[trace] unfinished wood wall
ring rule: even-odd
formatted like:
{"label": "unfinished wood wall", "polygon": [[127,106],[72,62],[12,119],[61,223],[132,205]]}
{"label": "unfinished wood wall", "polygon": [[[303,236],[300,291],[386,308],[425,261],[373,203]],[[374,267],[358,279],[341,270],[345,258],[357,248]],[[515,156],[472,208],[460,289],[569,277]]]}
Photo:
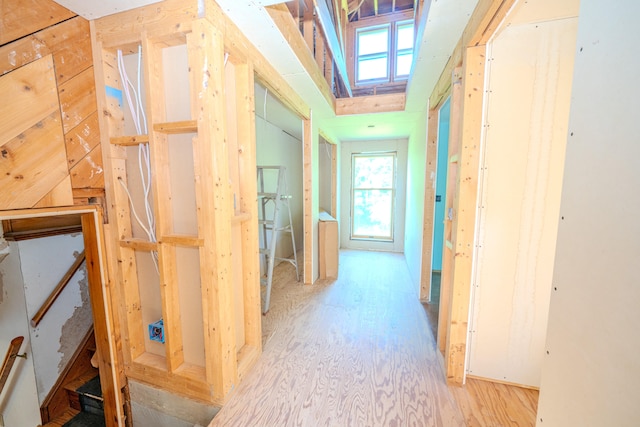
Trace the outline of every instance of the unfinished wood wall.
{"label": "unfinished wood wall", "polygon": [[[106,113],[100,116],[108,203],[112,214],[107,230],[112,274],[116,283],[120,312],[124,366],[126,376],[169,391],[209,403],[222,404],[261,353],[261,325],[258,250],[254,86],[254,74],[290,108],[308,118],[308,108],[213,2],[168,0],[162,3],[94,20],[92,30],[100,109]],[[133,132],[123,102],[123,83],[115,60],[119,49],[126,58],[142,52],[143,63],[141,72],[148,133]],[[137,146],[147,142],[151,153],[152,184],[150,193],[156,226],[156,241],[141,233],[131,206],[142,210],[137,165]],[[148,340],[148,324],[163,318],[165,343]],[[158,253],[158,272],[150,261],[152,252]],[[124,187],[130,189],[134,203],[130,202]]]}
{"label": "unfinished wood wall", "polygon": [[488,47],[492,59],[487,65],[488,73],[484,150],[480,171],[481,178],[478,214],[479,218],[475,260],[474,291],[470,331],[468,374],[539,388],[556,239],[573,66],[577,18],[510,25]]}
{"label": "unfinished wood wall", "polygon": [[3,155],[0,159],[0,168],[7,171],[0,179],[4,190],[0,203],[2,209],[56,206],[100,202],[105,194],[94,85],[89,22],[51,1],[27,1],[9,0],[2,3],[0,43],[0,67],[3,99],[12,100],[3,104],[2,137]]}

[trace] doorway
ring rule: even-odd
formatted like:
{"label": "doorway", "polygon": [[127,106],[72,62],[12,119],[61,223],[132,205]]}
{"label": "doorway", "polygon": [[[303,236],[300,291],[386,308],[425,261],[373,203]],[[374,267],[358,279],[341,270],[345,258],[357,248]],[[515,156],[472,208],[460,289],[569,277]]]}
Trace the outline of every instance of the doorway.
{"label": "doorway", "polygon": [[[105,418],[116,420],[117,425],[124,425],[124,420],[122,396],[119,391],[122,387],[115,373],[119,365],[113,350],[114,346],[115,334],[120,333],[114,327],[111,317],[112,311],[110,304],[111,298],[107,288],[106,271],[104,260],[104,242],[101,228],[102,216],[99,210],[88,206],[75,208],[36,209],[0,212],[0,220],[25,221],[34,223],[51,224],[59,223],[69,216],[76,216],[80,223],[80,227],[75,232],[81,232],[80,244],[84,249],[86,264],[86,280],[93,319],[100,378],[104,404]],[[24,408],[31,408],[34,404],[40,414],[40,400],[35,395],[36,399],[30,403],[23,399],[7,405],[4,415],[8,419],[10,408],[14,408],[19,412],[24,412]],[[36,351],[31,338],[30,345],[24,348],[28,351]],[[34,370],[37,359],[36,355],[30,354]],[[24,315],[25,325],[27,321],[27,311],[25,306]],[[4,394],[6,399],[12,400],[12,396],[7,396],[8,389]],[[25,339],[32,331],[26,330]],[[50,252],[57,253],[57,249]],[[20,399],[21,395],[15,398]]]}

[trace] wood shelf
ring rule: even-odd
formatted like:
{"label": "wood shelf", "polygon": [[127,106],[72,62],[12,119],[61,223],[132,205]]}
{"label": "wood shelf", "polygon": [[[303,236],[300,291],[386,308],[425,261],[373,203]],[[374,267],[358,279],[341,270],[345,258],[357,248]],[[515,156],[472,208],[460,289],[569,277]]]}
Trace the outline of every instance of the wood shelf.
{"label": "wood shelf", "polygon": [[123,136],[110,138],[110,143],[114,145],[127,146],[134,146],[138,145],[142,143],[149,143],[149,136],[145,134],[146,135]]}
{"label": "wood shelf", "polygon": [[193,120],[186,121],[182,121],[161,123],[157,123],[153,125],[154,131],[167,134],[172,134],[195,133],[198,131],[197,121]]}

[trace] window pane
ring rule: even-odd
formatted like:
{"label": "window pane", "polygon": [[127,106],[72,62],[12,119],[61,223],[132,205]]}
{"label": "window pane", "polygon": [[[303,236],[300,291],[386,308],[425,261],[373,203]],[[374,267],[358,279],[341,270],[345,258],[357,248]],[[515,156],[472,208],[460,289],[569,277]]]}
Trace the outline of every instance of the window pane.
{"label": "window pane", "polygon": [[388,51],[388,46],[389,28],[380,28],[375,30],[363,31],[358,33],[358,56],[379,53],[383,53]]}
{"label": "window pane", "polygon": [[397,50],[409,49],[413,49],[414,43],[414,33],[413,24],[400,24],[397,28]]}
{"label": "window pane", "polygon": [[409,53],[399,54],[397,58],[396,68],[397,66],[396,75],[399,76],[406,76],[410,74],[413,54],[410,51]]}
{"label": "window pane", "polygon": [[386,188],[390,189],[393,187],[394,169],[394,155],[386,155],[384,156],[358,156],[354,158],[353,172],[354,178],[354,188],[358,189],[367,188]]}
{"label": "window pane", "polygon": [[393,190],[355,190],[353,194],[354,199],[353,232],[353,236],[368,237],[391,238],[392,200]]}
{"label": "window pane", "polygon": [[358,65],[358,73],[357,80],[384,79],[388,78],[388,61],[386,55],[385,57],[379,58],[359,60]]}

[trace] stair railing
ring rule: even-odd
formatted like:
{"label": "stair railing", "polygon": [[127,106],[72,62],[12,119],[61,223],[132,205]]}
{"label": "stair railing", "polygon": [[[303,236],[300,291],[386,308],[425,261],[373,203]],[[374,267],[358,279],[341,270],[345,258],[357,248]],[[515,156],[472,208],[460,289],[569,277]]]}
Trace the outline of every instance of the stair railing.
{"label": "stair railing", "polygon": [[10,344],[1,368],[0,369],[0,395],[7,381],[12,368],[16,358],[21,357],[26,359],[26,353],[22,354],[18,354],[18,353],[25,337],[19,336],[13,339]]}
{"label": "stair railing", "polygon": [[45,315],[59,296],[70,280],[77,271],[85,259],[85,251],[83,250],[78,256],[74,262],[56,286],[40,308],[36,313],[31,320],[31,326],[35,328],[41,321]]}

